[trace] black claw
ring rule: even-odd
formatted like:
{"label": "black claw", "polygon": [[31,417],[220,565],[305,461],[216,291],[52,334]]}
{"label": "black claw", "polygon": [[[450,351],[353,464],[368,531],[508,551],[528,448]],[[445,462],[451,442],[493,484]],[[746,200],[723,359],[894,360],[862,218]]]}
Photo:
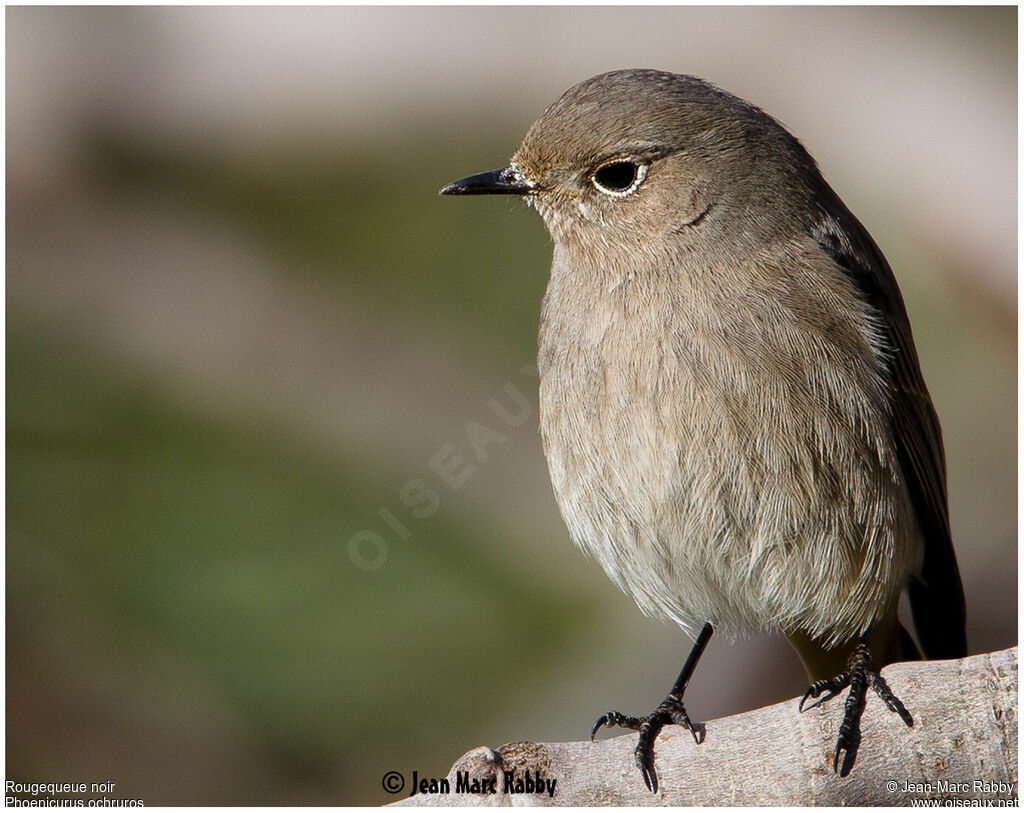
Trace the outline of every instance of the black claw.
{"label": "black claw", "polygon": [[892,712],[897,713],[908,726],[913,726],[913,719],[902,703],[894,694],[875,666],[866,638],[862,636],[861,641],[850,655],[846,672],[830,679],[817,681],[808,688],[800,702],[799,709],[801,713],[808,698],[815,698],[816,702],[809,708],[829,700],[845,688],[850,687],[844,707],[844,713],[833,756],[833,769],[842,777],[847,776],[853,768],[861,740],[860,720],[866,703],[867,690],[869,685]]}
{"label": "black claw", "polygon": [[[837,742],[833,762],[835,771],[842,777],[846,777],[850,772],[855,762],[860,740],[859,731],[854,739],[847,741],[841,736]],[[840,764],[840,754],[844,755]]]}
{"label": "black claw", "polygon": [[602,726],[626,728],[639,731],[638,743],[634,751],[635,760],[649,790],[656,793],[658,789],[658,778],[654,763],[655,744],[660,731],[668,724],[678,724],[690,730],[697,744],[701,744],[704,740],[706,733],[705,725],[691,721],[682,703],[682,699],[671,693],[652,714],[644,717],[635,717],[622,714],[616,711],[608,712],[599,718],[592,732],[592,738]]}
{"label": "black claw", "polygon": [[813,698],[817,701],[807,708],[812,708],[829,700],[849,684],[849,673],[843,673],[831,679],[817,681],[808,688],[802,698],[799,705],[799,712],[805,711],[804,705],[809,698]]}
{"label": "black claw", "polygon": [[666,724],[674,723],[685,727],[691,731],[697,744],[703,743],[706,731],[704,725],[692,723],[683,705],[682,697],[694,669],[713,632],[711,624],[705,624],[671,692],[655,711],[643,718],[624,715],[617,711],[610,711],[598,718],[591,732],[591,741],[602,727],[620,727],[639,731],[637,746],[634,750],[634,758],[649,792],[657,793],[659,785],[657,772],[654,766],[654,753],[657,736]]}
{"label": "black claw", "polygon": [[[860,662],[850,666],[849,693],[844,708],[844,716],[839,731],[833,763],[834,770],[842,777],[848,775],[855,761],[860,742],[860,721],[866,702],[867,687],[868,683],[865,672],[866,665]],[[843,758],[840,764],[840,757],[842,752]]]}
{"label": "black claw", "polygon": [[657,793],[658,785],[657,773],[654,767],[654,748],[657,737],[663,727],[668,723],[686,720],[683,724],[692,729],[685,711],[679,702],[670,696],[650,715],[639,717],[622,714],[616,711],[609,712],[599,718],[592,733],[592,739],[601,726],[620,727],[639,731],[638,743],[634,751],[635,761],[649,790]]}
{"label": "black claw", "polygon": [[638,760],[638,764],[640,768],[647,789],[652,793],[657,793],[658,789],[658,777],[653,765],[647,766]]}
{"label": "black claw", "polygon": [[591,741],[593,742],[598,731],[603,727],[619,727],[634,730],[640,730],[642,726],[646,721],[648,717],[641,717],[641,718],[625,715],[617,711],[612,710],[602,715],[595,723],[592,729],[591,736]]}
{"label": "black claw", "polygon": [[912,716],[901,701],[894,694],[882,676],[879,673],[869,674],[869,679],[871,687],[886,704],[890,711],[897,713],[908,727],[912,727],[914,723]]}
{"label": "black claw", "polygon": [[670,716],[665,707],[668,697],[654,713],[649,716],[642,726],[635,751],[636,761],[641,770],[646,785],[652,793],[656,793],[658,788],[658,778],[654,763],[654,750],[657,737],[664,725],[670,721]]}

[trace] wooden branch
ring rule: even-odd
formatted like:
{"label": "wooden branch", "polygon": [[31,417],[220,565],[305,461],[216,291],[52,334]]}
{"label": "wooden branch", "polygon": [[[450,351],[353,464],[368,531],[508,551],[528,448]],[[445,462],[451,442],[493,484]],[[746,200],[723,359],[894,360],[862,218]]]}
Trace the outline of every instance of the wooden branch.
{"label": "wooden branch", "polygon": [[[592,806],[618,805],[909,805],[920,799],[992,800],[996,806],[1018,799],[1017,776],[1017,648],[951,661],[895,664],[883,670],[886,680],[914,716],[915,724],[910,729],[870,691],[862,722],[863,740],[851,775],[842,779],[833,772],[832,756],[846,692],[827,703],[798,713],[796,699],[707,723],[706,741],[698,747],[689,732],[674,725],[663,730],[656,747],[656,765],[661,785],[658,795],[648,792],[633,759],[635,732],[595,742],[512,743],[496,749],[476,748],[456,761],[446,779],[433,782],[439,793],[417,793],[396,804],[419,806],[483,805],[502,806],[529,804]],[[403,794],[414,790],[411,778]]]}

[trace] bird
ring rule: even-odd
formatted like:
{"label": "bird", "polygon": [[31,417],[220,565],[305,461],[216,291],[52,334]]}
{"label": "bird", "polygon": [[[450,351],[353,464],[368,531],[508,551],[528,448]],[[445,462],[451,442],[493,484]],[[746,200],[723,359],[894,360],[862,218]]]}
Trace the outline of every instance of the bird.
{"label": "bird", "polygon": [[[706,726],[691,720],[682,701],[686,687],[714,631],[732,639],[761,630],[781,632],[799,653],[810,683],[798,706],[823,702],[849,688],[831,764],[838,775],[849,775],[860,747],[860,720],[870,688],[910,727],[914,719],[880,674],[882,666],[901,660],[960,658],[966,655],[965,600],[950,531],[944,451],[939,421],[924,381],[902,297],[893,271],[871,236],[823,177],[815,160],[788,129],[758,107],[697,77],[647,69],[601,73],[566,90],[532,125],[507,166],[450,182],[441,195],[518,195],[540,214],[553,240],[553,259],[539,319],[539,424],[553,492],[571,537],[646,614],[676,622],[695,643],[669,696],[648,716],[606,712],[593,726],[638,730],[635,760],[649,791],[658,792],[654,742],[664,725],[682,724],[701,744]],[[901,594],[907,593],[917,643],[897,614]]]}

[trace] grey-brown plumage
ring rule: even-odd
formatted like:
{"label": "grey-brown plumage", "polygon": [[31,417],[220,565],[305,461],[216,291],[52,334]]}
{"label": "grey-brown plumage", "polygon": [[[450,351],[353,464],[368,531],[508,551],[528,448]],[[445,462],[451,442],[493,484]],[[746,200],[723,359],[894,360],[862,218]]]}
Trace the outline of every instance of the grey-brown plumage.
{"label": "grey-brown plumage", "polygon": [[540,321],[540,412],[542,437],[557,501],[572,537],[646,613],[671,618],[693,635],[705,624],[729,634],[778,628],[792,640],[814,681],[838,674],[855,651],[882,664],[917,654],[895,615],[900,593],[907,588],[920,644],[928,658],[965,655],[963,595],[949,530],[940,428],[919,368],[905,309],[892,271],[868,234],[821,176],[814,161],[794,137],[761,110],[696,78],[643,70],[603,73],[570,89],[535,121],[508,167],[451,184],[444,193],[520,193],[542,216],[554,240],[554,258]]}

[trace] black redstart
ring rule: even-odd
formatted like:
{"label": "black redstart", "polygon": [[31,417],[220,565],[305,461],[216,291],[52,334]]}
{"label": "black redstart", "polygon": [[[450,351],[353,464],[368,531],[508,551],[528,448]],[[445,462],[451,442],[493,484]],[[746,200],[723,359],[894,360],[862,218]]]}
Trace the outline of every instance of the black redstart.
{"label": "black redstart", "polygon": [[648,70],[603,73],[570,89],[533,124],[508,167],[454,181],[441,194],[509,194],[521,196],[541,214],[554,242],[554,255],[539,330],[540,425],[555,496],[572,537],[646,613],[674,620],[697,641],[675,686],[661,706],[643,718],[608,712],[595,724],[639,729],[636,758],[649,788],[657,790],[653,743],[665,723],[683,724],[701,741],[703,726],[691,723],[681,700],[691,674],[714,629],[730,635],[761,629],[782,630],[800,654],[812,683],[800,703],[851,688],[834,754],[834,768],[845,776],[854,765],[868,685],[910,726],[912,718],[877,672],[887,663],[921,657],[897,615],[898,597],[907,589],[919,646],[928,659],[965,656],[964,598],[949,529],[944,454],[938,420],[922,377],[901,293],[881,250],[824,179],[802,144],[762,110],[697,78]]}

